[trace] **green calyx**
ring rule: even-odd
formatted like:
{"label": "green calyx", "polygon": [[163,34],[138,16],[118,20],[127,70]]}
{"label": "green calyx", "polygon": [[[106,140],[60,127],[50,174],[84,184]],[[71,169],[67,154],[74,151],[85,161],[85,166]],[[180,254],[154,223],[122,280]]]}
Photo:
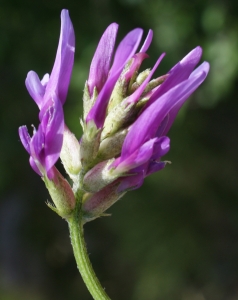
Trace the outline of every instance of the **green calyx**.
{"label": "green calyx", "polygon": [[102,129],[98,129],[93,121],[89,121],[88,123],[84,123],[83,125],[84,133],[81,140],[80,147],[80,151],[81,163],[84,170],[88,170],[92,166],[93,162],[97,155],[99,149],[101,133]]}
{"label": "green calyx", "polygon": [[68,182],[54,166],[54,176],[52,180],[49,180],[46,176],[42,178],[45,183],[46,187],[48,190],[54,204],[54,205],[47,203],[48,207],[49,207],[59,215],[63,218],[67,219],[70,216],[74,209],[76,200],[74,194],[70,185]]}

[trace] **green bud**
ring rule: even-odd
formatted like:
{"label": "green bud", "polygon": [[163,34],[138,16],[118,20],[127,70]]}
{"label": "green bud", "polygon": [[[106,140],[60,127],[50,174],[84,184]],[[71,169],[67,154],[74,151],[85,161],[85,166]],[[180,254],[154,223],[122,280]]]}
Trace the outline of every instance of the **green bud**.
{"label": "green bud", "polygon": [[125,104],[127,103],[122,102],[113,108],[109,113],[106,118],[104,123],[104,127],[102,133],[101,140],[105,139],[105,138],[113,135],[121,129],[123,129],[134,121],[133,114],[133,109],[135,106],[133,103],[129,105]]}
{"label": "green bud", "polygon": [[147,93],[156,87],[162,84],[169,75],[167,74],[165,75],[164,75],[150,81],[147,85],[145,89],[142,94],[142,97]]}
{"label": "green bud", "polygon": [[139,74],[136,78],[135,82],[132,84],[129,90],[129,94],[132,94],[144,81],[148,76],[150,72],[150,69],[147,69],[145,70],[140,73]]}
{"label": "green bud", "polygon": [[149,75],[151,70],[149,68],[145,70],[138,74],[137,79],[136,77],[136,81],[140,86],[148,76]]}
{"label": "green bud", "polygon": [[101,161],[106,160],[119,156],[123,143],[128,131],[128,129],[124,129],[119,131],[115,134],[114,135],[104,139],[101,143],[100,146],[97,157],[97,161]]}
{"label": "green bud", "polygon": [[129,61],[124,68],[113,90],[109,101],[108,108],[108,113],[115,107],[121,103],[128,95],[128,90],[130,86],[134,81],[137,75],[137,71],[136,70],[132,77],[132,78],[126,80],[125,75],[130,69],[131,65],[133,61],[133,58],[129,60]]}
{"label": "green bud", "polygon": [[109,114],[114,108],[115,107],[121,103],[125,97],[127,89],[127,85],[128,85],[125,80],[124,80],[120,77],[117,82],[113,90],[108,104],[108,107],[107,110]]}

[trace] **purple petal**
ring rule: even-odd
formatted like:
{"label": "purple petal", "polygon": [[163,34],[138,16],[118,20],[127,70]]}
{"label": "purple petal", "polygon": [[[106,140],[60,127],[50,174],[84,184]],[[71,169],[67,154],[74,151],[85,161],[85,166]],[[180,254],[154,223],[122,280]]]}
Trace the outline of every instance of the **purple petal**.
{"label": "purple petal", "polygon": [[137,71],[138,71],[144,59],[150,57],[145,53],[136,53],[132,58],[132,62],[128,71],[124,74],[123,75],[123,79],[126,78],[124,79],[128,82],[132,77],[135,73]]}
{"label": "purple petal", "polygon": [[46,88],[46,93],[44,99],[44,106],[50,97],[55,91],[62,104],[65,102],[68,90],[69,83],[71,75],[74,60],[75,44],[75,40],[73,26],[70,19],[68,11],[64,9],[61,13],[61,29],[59,42],[55,61],[50,77],[49,81]]}
{"label": "purple petal", "polygon": [[38,168],[35,162],[32,157],[30,157],[29,161],[32,168],[38,175],[43,176],[43,175]]}
{"label": "purple petal", "polygon": [[144,174],[143,172],[139,172],[141,173],[135,175],[121,178],[121,182],[117,190],[118,194],[119,193],[130,190],[137,189],[143,184],[144,178]]}
{"label": "purple petal", "polygon": [[[159,134],[157,131],[157,136],[166,135],[169,130],[171,127],[179,111],[184,103],[185,102],[181,101],[179,102],[173,106],[173,107],[169,112],[169,113],[162,122],[167,118],[166,126],[165,126],[163,130],[161,130]],[[209,65],[207,62],[203,62],[200,66],[193,71],[189,78],[192,78],[196,76],[201,72],[203,71],[206,72],[206,75],[209,71]]]}
{"label": "purple petal", "polygon": [[159,87],[151,98],[148,102],[145,108],[147,107],[154,102],[157,98],[161,96],[172,88],[188,78],[195,67],[198,63],[201,57],[202,53],[202,48],[198,46],[189,53],[178,63],[169,71],[169,75],[168,77],[163,84]]}
{"label": "purple petal", "polygon": [[44,75],[41,81],[41,83],[44,87],[48,84],[49,80],[49,74],[48,73]]}
{"label": "purple petal", "polygon": [[135,53],[138,47],[142,37],[143,31],[142,29],[138,28],[136,28],[128,33],[120,43],[116,51],[113,64],[111,69],[110,72],[110,76],[118,76],[118,72],[120,76],[120,74],[122,70],[127,62]]}
{"label": "purple petal", "polygon": [[60,152],[62,147],[63,140],[64,122],[64,118],[62,104],[58,98],[54,98],[52,101],[52,106],[48,107],[48,108],[42,117],[42,119],[37,131],[33,135],[30,145],[30,150],[31,156],[37,168],[34,168],[34,163],[30,163],[34,170],[39,169],[42,175],[46,172],[49,179],[52,179],[52,174],[51,170],[54,165],[60,156]]}
{"label": "purple petal", "polygon": [[45,127],[45,168],[47,172],[48,177],[51,179],[49,175],[49,171],[54,165],[58,159],[60,155],[61,150],[63,141],[64,123],[64,117],[62,105],[59,99],[55,98],[53,104],[54,105],[50,107],[45,115],[45,118],[43,118],[42,123]]}
{"label": "purple petal", "polygon": [[45,167],[45,136],[43,131],[42,124],[39,124],[37,132],[35,129],[33,136],[31,140],[30,146],[30,150],[31,156],[42,173],[42,175],[43,175]]}
{"label": "purple petal", "polygon": [[21,126],[18,131],[19,133],[20,139],[24,147],[29,154],[30,154],[30,146],[31,138],[29,134],[26,126]]}
{"label": "purple petal", "polygon": [[166,154],[167,154],[170,149],[170,139],[168,137],[164,136],[159,138],[158,138],[155,144],[154,143],[153,156],[151,158],[152,160],[156,160],[160,158]]}
{"label": "purple petal", "polygon": [[143,33],[142,29],[137,28],[128,33],[124,39],[122,40],[117,49],[112,67],[110,71],[109,77],[99,94],[95,104],[90,111],[86,119],[86,122],[93,120],[98,128],[102,128],[104,121],[107,107],[109,99],[115,84],[119,77],[124,67],[127,62],[135,53],[141,40],[142,35]]}
{"label": "purple petal", "polygon": [[143,163],[137,166],[136,167],[136,168],[130,170],[130,173],[134,173],[137,174],[143,171],[145,175],[146,174],[148,173],[152,165],[156,164],[157,166],[160,161],[161,157],[168,153],[168,152],[170,148],[170,140],[168,137],[164,136],[165,137],[162,137],[154,139],[155,141],[153,145],[153,151],[152,155],[149,156],[149,159],[145,159]]}
{"label": "purple petal", "polygon": [[163,169],[166,165],[166,162],[161,162],[154,161],[150,162],[150,163],[147,170],[146,176],[148,176]]}
{"label": "purple petal", "polygon": [[148,49],[152,41],[153,37],[153,31],[150,29],[146,38],[142,47],[141,48],[139,52],[146,52]]}
{"label": "purple petal", "polygon": [[145,164],[152,156],[154,152],[154,146],[157,141],[158,141],[158,137],[150,140],[145,143],[139,148],[132,153],[125,153],[119,158],[113,162],[112,167],[114,167],[117,169],[114,171],[121,173],[127,172],[138,167],[139,166]]}
{"label": "purple petal", "polygon": [[208,73],[209,71],[210,67],[209,63],[205,61],[206,62],[204,62],[200,65],[190,74],[189,78],[197,76],[199,73],[204,72]]}
{"label": "purple petal", "polygon": [[[34,171],[41,176],[43,175],[37,166],[35,161],[37,161],[39,166],[39,157],[38,153],[36,156],[35,152],[33,138],[31,139],[26,126],[21,126],[19,129],[19,135],[22,143],[24,147],[30,155],[34,155],[34,160],[32,156],[30,156],[29,162]],[[34,134],[35,135],[37,132],[34,133]]]}
{"label": "purple petal", "polygon": [[118,24],[114,23],[111,23],[113,24],[109,25],[103,34],[100,40],[93,58],[91,63],[88,81],[88,85],[90,94],[92,96],[93,91],[94,87],[96,87],[98,92],[99,93],[107,79],[110,67],[112,55],[113,53],[116,37],[118,29]]}
{"label": "purple petal", "polygon": [[[157,130],[156,135],[158,137],[162,136],[163,135],[164,135],[165,130],[167,127],[170,120],[170,111],[169,114],[165,116],[165,117],[161,123],[160,124]],[[173,109],[172,107],[171,112]],[[174,108],[176,106],[175,104]]]}
{"label": "purple petal", "polygon": [[153,68],[150,73],[144,81],[136,91],[130,96],[126,99],[126,103],[130,104],[138,101],[146,86],[150,80],[157,68],[161,61],[165,55],[165,53],[163,53],[159,58]]}
{"label": "purple petal", "polygon": [[30,95],[36,103],[38,106],[40,110],[42,106],[43,97],[45,92],[45,88],[42,84],[38,76],[34,71],[30,71],[27,75],[26,82],[25,80],[26,87]]}
{"label": "purple petal", "polygon": [[146,109],[142,113],[131,127],[130,131],[127,135],[122,148],[122,152],[121,156],[127,156],[131,154],[143,144],[155,136],[159,126],[163,120],[172,108],[179,103],[182,105],[186,100],[206,78],[209,68],[209,64],[205,62],[200,69],[200,73],[196,73],[188,79],[179,84],[170,90],[161,97],[159,98]]}

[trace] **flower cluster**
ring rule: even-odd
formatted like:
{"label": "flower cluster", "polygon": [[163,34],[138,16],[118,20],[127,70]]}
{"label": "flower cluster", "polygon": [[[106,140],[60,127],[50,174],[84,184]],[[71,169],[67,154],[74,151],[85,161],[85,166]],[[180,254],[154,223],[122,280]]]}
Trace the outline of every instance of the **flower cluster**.
{"label": "flower cluster", "polygon": [[[209,71],[209,64],[205,62],[195,69],[202,55],[202,49],[198,46],[188,54],[167,73],[157,78],[151,79],[164,56],[164,52],[159,58],[153,68],[138,72],[144,59],[148,58],[147,52],[154,33],[150,30],[141,48],[138,49],[142,39],[143,30],[139,28],[130,31],[119,44],[114,54],[115,42],[119,24],[114,23],[108,26],[100,40],[91,64],[83,95],[84,113],[82,121],[83,135],[79,142],[64,124],[63,107],[66,97],[74,59],[74,34],[72,25],[67,11],[63,10],[61,16],[61,31],[58,49],[53,69],[51,75],[45,75],[41,81],[35,72],[31,71],[27,74],[26,84],[28,91],[40,109],[39,117],[40,123],[38,130],[34,129],[33,136],[29,135],[25,126],[20,127],[19,132],[22,143],[30,155],[30,163],[33,169],[48,182],[54,182],[54,189],[62,191],[62,183],[61,176],[54,166],[60,156],[66,171],[73,182],[73,189],[64,183],[68,201],[72,204],[67,208],[73,208],[74,199],[80,191],[83,195],[82,206],[85,222],[99,216],[129,190],[137,188],[141,186],[145,177],[164,168],[167,162],[160,160],[170,149],[170,139],[166,136],[183,104],[205,79]],[[63,209],[55,203],[58,213]]]}

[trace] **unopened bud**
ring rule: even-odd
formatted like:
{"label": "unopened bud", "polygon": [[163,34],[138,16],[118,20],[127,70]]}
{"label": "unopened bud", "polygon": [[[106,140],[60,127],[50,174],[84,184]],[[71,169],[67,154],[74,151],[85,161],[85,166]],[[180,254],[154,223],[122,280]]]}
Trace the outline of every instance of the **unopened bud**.
{"label": "unopened bud", "polygon": [[128,88],[128,82],[127,82],[122,78],[120,77],[115,85],[109,101],[108,106],[108,113],[114,109],[114,107],[120,104],[126,96],[127,86]]}
{"label": "unopened bud", "polygon": [[129,92],[129,94],[133,93],[144,81],[148,76],[150,73],[150,69],[147,69],[145,70],[140,73],[139,74],[136,79],[134,83],[131,86]]}
{"label": "unopened bud", "polygon": [[148,76],[149,75],[151,70],[149,68],[145,70],[138,74],[137,79],[136,77],[136,81],[140,86]]}
{"label": "unopened bud", "polygon": [[134,109],[135,107],[134,103],[130,104],[129,105],[123,102],[112,109],[107,116],[105,120],[101,138],[102,140],[108,137],[113,135],[121,129],[126,128],[124,127],[128,126],[134,121],[135,117],[135,113]]}
{"label": "unopened bud", "polygon": [[125,130],[121,130],[112,136],[106,138],[101,142],[97,157],[100,161],[106,160],[119,156],[119,155],[121,152],[122,146],[125,138],[128,132],[128,129],[123,129]]}
{"label": "unopened bud", "polygon": [[142,94],[142,96],[143,96],[150,91],[156,87],[157,87],[162,84],[169,75],[167,74],[165,75],[164,75],[150,81],[147,85],[145,89]]}

